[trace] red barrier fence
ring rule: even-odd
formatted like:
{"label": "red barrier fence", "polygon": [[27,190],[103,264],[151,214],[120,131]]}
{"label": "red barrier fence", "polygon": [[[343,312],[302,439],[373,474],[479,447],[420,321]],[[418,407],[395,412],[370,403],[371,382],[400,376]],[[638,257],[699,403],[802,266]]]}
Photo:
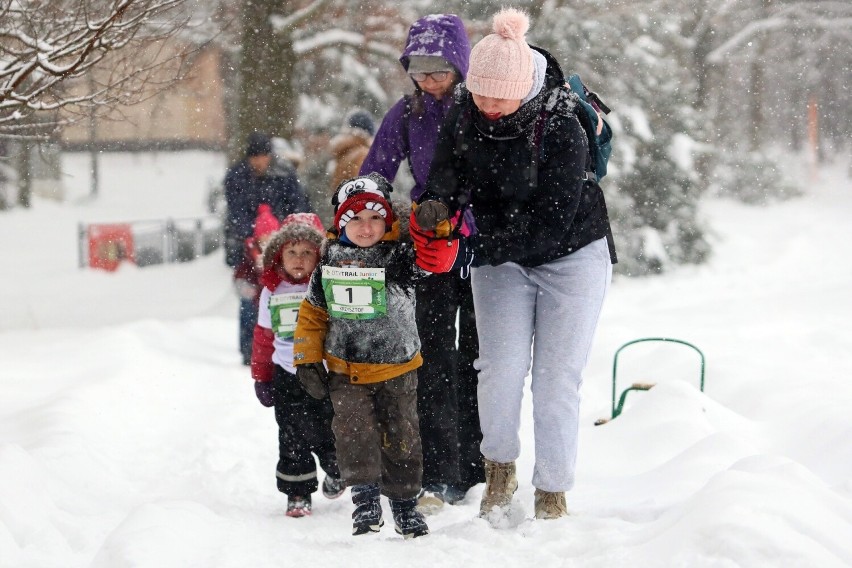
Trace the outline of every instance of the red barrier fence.
{"label": "red barrier fence", "polygon": [[190,261],[214,251],[221,247],[223,241],[221,220],[216,216],[199,218],[155,220],[151,221],[132,221],[124,223],[80,223],[78,231],[79,266],[115,271],[124,260],[140,266]]}
{"label": "red barrier fence", "polygon": [[88,265],[93,268],[98,268],[110,271],[116,270],[123,259],[135,263],[134,250],[134,242],[130,224],[104,224],[102,225],[88,225],[87,230],[87,235],[89,259]]}

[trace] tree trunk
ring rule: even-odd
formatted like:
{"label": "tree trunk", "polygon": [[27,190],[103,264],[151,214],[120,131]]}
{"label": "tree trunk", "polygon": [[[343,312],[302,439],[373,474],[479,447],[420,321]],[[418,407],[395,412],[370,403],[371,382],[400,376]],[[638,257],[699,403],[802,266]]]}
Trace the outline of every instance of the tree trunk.
{"label": "tree trunk", "polygon": [[31,204],[32,185],[31,148],[29,142],[23,141],[20,146],[18,157],[17,171],[18,179],[18,205],[25,208],[29,208]]}
{"label": "tree trunk", "polygon": [[273,136],[291,137],[299,102],[292,91],[291,78],[296,59],[290,34],[286,31],[274,32],[269,17],[274,13],[285,14],[296,9],[288,6],[294,2],[276,2],[272,0],[248,0],[242,7],[242,51],[240,61],[241,82],[239,93],[239,107],[237,121],[238,148],[240,148],[251,131],[261,131]]}
{"label": "tree trunk", "polygon": [[760,133],[764,123],[764,102],[763,98],[765,85],[765,74],[764,49],[765,41],[761,38],[756,40],[758,45],[756,53],[751,65],[749,95],[749,130],[748,135],[749,149],[753,151],[758,150],[761,144]]}
{"label": "tree trunk", "polygon": [[[759,149],[761,145],[761,135],[765,122],[765,113],[764,109],[765,97],[766,57],[768,38],[762,34],[754,40],[756,47],[750,68],[749,111],[749,128],[748,137],[750,150],[754,151]],[[762,0],[759,17],[763,19],[770,17],[771,0]]]}

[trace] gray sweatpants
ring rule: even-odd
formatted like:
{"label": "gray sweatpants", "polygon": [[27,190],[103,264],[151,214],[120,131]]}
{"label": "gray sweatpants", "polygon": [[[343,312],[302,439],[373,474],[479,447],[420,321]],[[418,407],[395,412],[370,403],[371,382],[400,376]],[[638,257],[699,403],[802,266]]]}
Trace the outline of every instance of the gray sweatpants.
{"label": "gray sweatpants", "polygon": [[473,268],[472,282],[479,342],[479,357],[474,365],[478,371],[478,403],[483,439],[480,450],[487,459],[501,463],[515,461],[520,455],[519,431],[524,382],[531,367],[535,448],[535,464],[532,482],[536,488],[547,491],[565,491],[573,488],[577,450],[579,406],[583,370],[586,365],[605,296],[611,280],[612,270],[606,239],[600,239],[569,255],[535,268],[526,268],[513,263]]}

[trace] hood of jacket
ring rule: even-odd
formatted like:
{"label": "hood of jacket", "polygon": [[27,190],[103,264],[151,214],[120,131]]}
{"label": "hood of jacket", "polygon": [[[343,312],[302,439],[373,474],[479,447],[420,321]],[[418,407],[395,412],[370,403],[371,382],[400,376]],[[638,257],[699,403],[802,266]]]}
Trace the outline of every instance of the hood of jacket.
{"label": "hood of jacket", "polygon": [[403,67],[407,72],[411,55],[440,56],[450,62],[460,73],[462,80],[466,78],[469,66],[469,59],[471,48],[462,20],[454,14],[435,14],[422,17],[412,24],[403,53],[399,60]]}
{"label": "hood of jacket", "polygon": [[332,138],[329,142],[329,148],[332,154],[338,159],[354,148],[363,148],[369,150],[372,139],[367,133],[356,129],[351,129],[348,131],[339,133]]}
{"label": "hood of jacket", "polygon": [[554,56],[544,49],[530,45],[530,48],[544,56],[547,62],[547,69],[545,79],[544,89],[548,89],[565,86],[564,85],[566,81],[560,65]]}

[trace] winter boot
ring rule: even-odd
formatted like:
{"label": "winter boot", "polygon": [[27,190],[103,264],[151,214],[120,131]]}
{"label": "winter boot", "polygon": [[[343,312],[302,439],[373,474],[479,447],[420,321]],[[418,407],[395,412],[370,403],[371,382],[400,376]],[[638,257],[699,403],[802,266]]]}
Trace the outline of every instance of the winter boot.
{"label": "winter boot", "polygon": [[534,501],[535,517],[538,519],[556,519],[568,515],[566,501],[564,492],[547,492],[536,488]]}
{"label": "winter boot", "polygon": [[507,512],[511,504],[512,497],[517,488],[516,467],[514,462],[499,463],[486,459],[484,460],[486,479],[486,485],[480,505],[480,517],[487,517],[495,508],[501,513]]}
{"label": "winter boot", "polygon": [[403,535],[404,539],[414,538],[428,534],[429,530],[422,514],[416,509],[417,503],[417,498],[396,500],[391,499],[390,503],[393,516],[396,526],[396,533]]}
{"label": "winter boot", "polygon": [[429,484],[423,487],[417,497],[418,501],[417,510],[426,515],[437,513],[445,504],[453,505],[463,500],[466,495],[466,491],[456,486],[442,483],[436,484]]}
{"label": "winter boot", "polygon": [[436,513],[443,508],[445,501],[443,488],[447,486],[440,484],[431,484],[422,488],[417,498],[417,510],[421,513],[427,515]]}
{"label": "winter boot", "polygon": [[329,499],[335,499],[340,497],[344,492],[346,488],[345,482],[341,479],[326,475],[326,476],[322,484],[322,492],[325,497]]}
{"label": "winter boot", "polygon": [[289,495],[286,513],[286,516],[297,518],[311,515],[312,507],[311,497],[310,495],[303,497],[301,496]]}
{"label": "winter boot", "polygon": [[351,488],[351,492],[352,500],[356,507],[352,514],[353,522],[353,535],[360,535],[379,532],[384,523],[382,516],[382,510],[380,500],[380,492],[378,484],[370,484],[368,485],[356,485]]}
{"label": "winter boot", "polygon": [[454,505],[465,499],[467,491],[459,486],[450,484],[445,486],[443,496],[444,496],[444,500],[447,504]]}

